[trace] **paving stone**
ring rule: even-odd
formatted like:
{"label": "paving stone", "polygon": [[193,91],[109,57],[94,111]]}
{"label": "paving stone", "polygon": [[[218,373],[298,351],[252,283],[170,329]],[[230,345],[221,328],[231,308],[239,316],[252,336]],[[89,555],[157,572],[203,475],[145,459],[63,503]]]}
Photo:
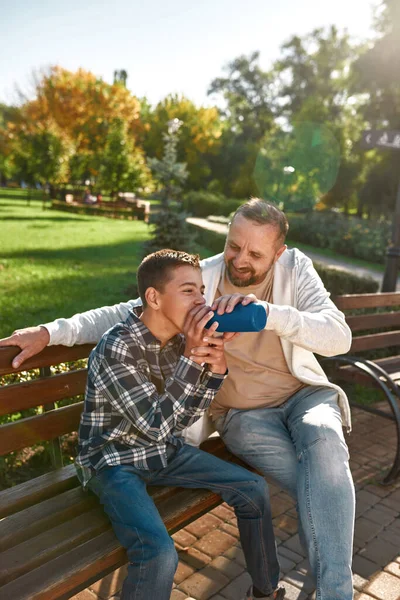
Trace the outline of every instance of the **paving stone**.
{"label": "paving stone", "polygon": [[358,595],[355,595],[355,600],[377,600],[371,596],[364,593],[362,593]]}
{"label": "paving stone", "polygon": [[399,600],[400,594],[400,579],[386,572],[382,572],[375,577],[372,582],[367,585],[364,591],[382,600]]}
{"label": "paving stone", "polygon": [[86,589],[71,597],[71,599],[69,600],[97,600],[98,596],[92,592],[88,589]]}
{"label": "paving stone", "polygon": [[225,575],[230,579],[233,579],[239,576],[243,571],[244,567],[234,560],[230,560],[224,556],[220,556],[215,559],[211,562],[209,566],[217,570]]}
{"label": "paving stone", "polygon": [[188,600],[188,598],[187,594],[177,589],[173,589],[170,598],[170,600]]}
{"label": "paving stone", "polygon": [[207,565],[204,569],[193,574],[179,585],[179,589],[191,596],[194,596],[198,600],[207,600],[221,590],[229,581],[228,577]]}
{"label": "paving stone", "polygon": [[182,529],[172,535],[172,539],[183,548],[191,546],[191,545],[197,541],[197,538],[193,535],[184,529]]}
{"label": "paving stone", "polygon": [[194,568],[190,566],[182,561],[179,561],[177,569],[174,578],[174,582],[177,586],[178,585],[187,578],[194,573]]}
{"label": "paving stone", "polygon": [[385,540],[390,543],[394,545],[398,544],[398,543],[400,536],[399,532],[395,530],[392,530],[389,528],[383,530],[378,534],[377,539],[381,540]]}
{"label": "paving stone", "polygon": [[370,560],[375,563],[382,567],[392,560],[397,556],[398,552],[398,546],[395,546],[384,540],[381,540],[377,538],[368,543],[365,548],[360,551],[359,555]]}
{"label": "paving stone", "polygon": [[357,493],[357,497],[356,498],[358,502],[363,502],[372,506],[374,505],[382,499],[377,495],[370,492],[365,489],[364,489]]}
{"label": "paving stone", "polygon": [[397,510],[398,511],[399,510],[400,502],[400,490],[396,490],[382,500],[382,504],[389,507],[396,511]]}
{"label": "paving stone", "polygon": [[276,540],[276,543],[279,544],[285,541],[291,537],[291,534],[288,533],[278,528],[274,527],[274,532]]}
{"label": "paving stone", "polygon": [[353,572],[367,579],[368,579],[375,573],[380,570],[380,566],[377,564],[363,557],[359,555],[354,556],[353,559],[352,568]]}
{"label": "paving stone", "polygon": [[186,550],[178,553],[179,558],[189,565],[196,569],[201,569],[212,561],[211,557],[195,548],[191,547]]}
{"label": "paving stone", "polygon": [[210,512],[215,516],[216,516],[222,520],[225,521],[230,521],[234,515],[234,511],[229,506],[224,503],[224,504],[218,506]]}
{"label": "paving stone", "polygon": [[196,542],[195,547],[199,550],[213,557],[219,556],[225,552],[229,547],[233,546],[237,542],[236,538],[218,529],[209,532]]}
{"label": "paving stone", "polygon": [[356,590],[361,591],[365,586],[368,582],[368,580],[360,576],[359,574],[354,574],[353,572],[353,586]]}
{"label": "paving stone", "polygon": [[302,547],[299,539],[299,535],[297,534],[296,534],[284,542],[283,545],[284,546],[295,552],[300,555],[305,556],[305,551]]}
{"label": "paving stone", "polygon": [[292,535],[296,533],[298,529],[298,520],[286,514],[284,514],[273,519],[273,525],[278,528]]}
{"label": "paving stone", "polygon": [[284,584],[285,590],[286,588],[285,600],[307,600],[307,594],[296,587],[290,583],[285,581]]}
{"label": "paving stone", "polygon": [[363,517],[376,523],[386,526],[390,524],[397,516],[395,511],[388,512],[388,507],[384,510],[378,508],[379,505],[375,505],[374,507],[369,509],[364,513]]}
{"label": "paving stone", "polygon": [[127,575],[127,565],[124,565],[100,580],[90,585],[89,589],[96,594],[102,600],[106,600],[121,590],[123,582]]}
{"label": "paving stone", "polygon": [[355,535],[354,533],[355,544],[362,546],[366,542],[373,539],[383,529],[383,525],[374,522],[369,520],[364,517],[359,517],[361,518],[356,519],[355,526]]}
{"label": "paving stone", "polygon": [[400,578],[400,563],[398,562],[392,562],[385,566],[384,570]]}
{"label": "paving stone", "polygon": [[314,591],[316,586],[314,581],[311,576],[302,572],[295,570],[293,570],[285,575],[284,580],[286,582],[288,582],[301,590],[307,594],[309,594]]}
{"label": "paving stone", "polygon": [[228,600],[242,600],[245,594],[250,586],[252,582],[250,575],[246,572],[245,572],[235,579],[228,585],[221,590],[220,591],[220,595],[221,595]]}
{"label": "paving stone", "polygon": [[282,545],[281,545],[278,550],[278,555],[286,558],[291,560],[296,563],[300,563],[304,560],[303,556],[289,549]]}
{"label": "paving stone", "polygon": [[213,514],[207,513],[192,523],[188,525],[185,529],[190,533],[198,538],[200,538],[221,525],[221,520]]}
{"label": "paving stone", "polygon": [[282,495],[278,494],[279,495],[274,496],[270,499],[271,505],[272,517],[274,518],[284,513],[293,507],[293,501],[287,499],[283,497],[283,498],[279,497]]}
{"label": "paving stone", "polygon": [[239,563],[239,564],[245,568],[246,567],[246,563],[243,551],[240,546],[233,546],[226,551],[224,552],[224,556],[230,560],[234,560]]}
{"label": "paving stone", "polygon": [[238,525],[233,525],[229,523],[223,522],[219,529],[224,531],[229,534],[237,538],[241,537],[240,536],[239,530],[237,526]]}

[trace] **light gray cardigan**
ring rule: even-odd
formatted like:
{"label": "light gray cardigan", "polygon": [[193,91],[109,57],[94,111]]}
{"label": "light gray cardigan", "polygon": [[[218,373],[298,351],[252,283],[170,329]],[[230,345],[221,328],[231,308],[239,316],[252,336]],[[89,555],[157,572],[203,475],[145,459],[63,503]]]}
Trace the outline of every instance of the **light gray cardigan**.
{"label": "light gray cardigan", "polygon": [[[332,301],[310,259],[298,249],[291,249],[284,252],[274,266],[273,303],[268,304],[269,313],[266,326],[266,330],[274,330],[281,339],[283,352],[291,373],[303,383],[316,386],[322,385],[336,389],[344,426],[350,431],[351,425],[350,409],[346,395],[340,387],[329,382],[323,370],[314,356],[314,352],[324,356],[332,356],[348,352],[351,344],[351,332],[345,321],[343,313],[338,310]],[[116,323],[127,318],[130,309],[141,304],[140,298],[109,307],[105,307],[74,315],[69,319],[60,319],[44,325],[50,333],[50,345],[62,344],[69,346],[86,343],[97,343],[105,332]],[[224,264],[223,253],[201,261],[206,300],[208,304],[212,304]],[[208,436],[212,429],[210,420],[205,416],[185,431],[186,442],[197,445]]]}

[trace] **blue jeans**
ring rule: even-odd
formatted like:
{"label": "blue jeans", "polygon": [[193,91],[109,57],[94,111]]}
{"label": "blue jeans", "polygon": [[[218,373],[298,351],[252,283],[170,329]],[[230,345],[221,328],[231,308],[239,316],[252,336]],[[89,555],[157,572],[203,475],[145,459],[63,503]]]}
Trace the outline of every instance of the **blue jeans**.
{"label": "blue jeans", "polygon": [[248,570],[256,587],[267,595],[276,588],[279,580],[279,567],[273,530],[268,489],[265,479],[235,464],[229,463],[197,448],[183,445],[170,460],[166,468],[154,471],[141,470],[129,465],[102,468],[89,482],[89,487],[99,498],[111,521],[115,533],[122,546],[126,548],[129,561],[128,574],[123,584],[121,600],[169,600],[178,561],[176,550],[154,503],[146,490],[146,485],[178,486],[189,488],[205,488],[219,494],[235,511]]}
{"label": "blue jeans", "polygon": [[306,386],[279,407],[248,410],[231,409],[226,415],[217,420],[216,425],[227,447],[237,456],[272,480],[297,500],[300,536],[307,551],[317,588],[317,600],[351,600],[353,596],[352,574],[351,570],[355,504],[354,486],[348,463],[348,451],[343,434],[340,412],[337,402],[337,391],[328,388]]}

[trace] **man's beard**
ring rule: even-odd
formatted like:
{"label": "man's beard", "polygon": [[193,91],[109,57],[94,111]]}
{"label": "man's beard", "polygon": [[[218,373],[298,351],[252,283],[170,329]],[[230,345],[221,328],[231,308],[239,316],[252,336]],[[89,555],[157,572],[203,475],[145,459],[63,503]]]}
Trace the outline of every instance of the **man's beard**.
{"label": "man's beard", "polygon": [[239,278],[234,274],[234,268],[232,264],[232,259],[226,263],[226,267],[228,276],[231,283],[237,287],[246,287],[260,283],[263,281],[273,265],[272,263],[267,271],[262,274],[258,274],[250,267],[244,271],[249,273],[245,279]]}

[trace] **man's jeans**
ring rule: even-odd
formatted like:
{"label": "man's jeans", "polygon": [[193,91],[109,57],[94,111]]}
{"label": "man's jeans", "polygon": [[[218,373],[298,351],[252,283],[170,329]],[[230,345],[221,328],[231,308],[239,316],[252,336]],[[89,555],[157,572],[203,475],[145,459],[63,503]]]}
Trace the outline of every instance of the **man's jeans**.
{"label": "man's jeans", "polygon": [[265,408],[250,410],[230,409],[226,416],[218,418],[216,425],[227,447],[236,455],[274,481],[297,500],[300,536],[306,548],[317,586],[317,600],[351,600],[353,596],[351,567],[355,504],[354,488],[348,464],[348,452],[343,434],[340,412],[337,402],[337,391],[328,388],[308,386],[302,389],[278,408]]}
{"label": "man's jeans", "polygon": [[178,561],[177,552],[153,501],[146,491],[146,485],[178,486],[189,488],[205,488],[219,494],[235,511],[248,570],[256,587],[267,595],[277,587],[279,576],[279,568],[273,531],[268,488],[263,478],[239,466],[225,461],[191,446],[184,445],[170,461],[166,468],[155,471],[141,470],[129,465],[122,465],[104,468],[89,481],[89,488],[97,494],[112,523],[114,531],[122,546],[126,548],[129,561],[128,574],[123,584],[121,600],[169,600]]}

